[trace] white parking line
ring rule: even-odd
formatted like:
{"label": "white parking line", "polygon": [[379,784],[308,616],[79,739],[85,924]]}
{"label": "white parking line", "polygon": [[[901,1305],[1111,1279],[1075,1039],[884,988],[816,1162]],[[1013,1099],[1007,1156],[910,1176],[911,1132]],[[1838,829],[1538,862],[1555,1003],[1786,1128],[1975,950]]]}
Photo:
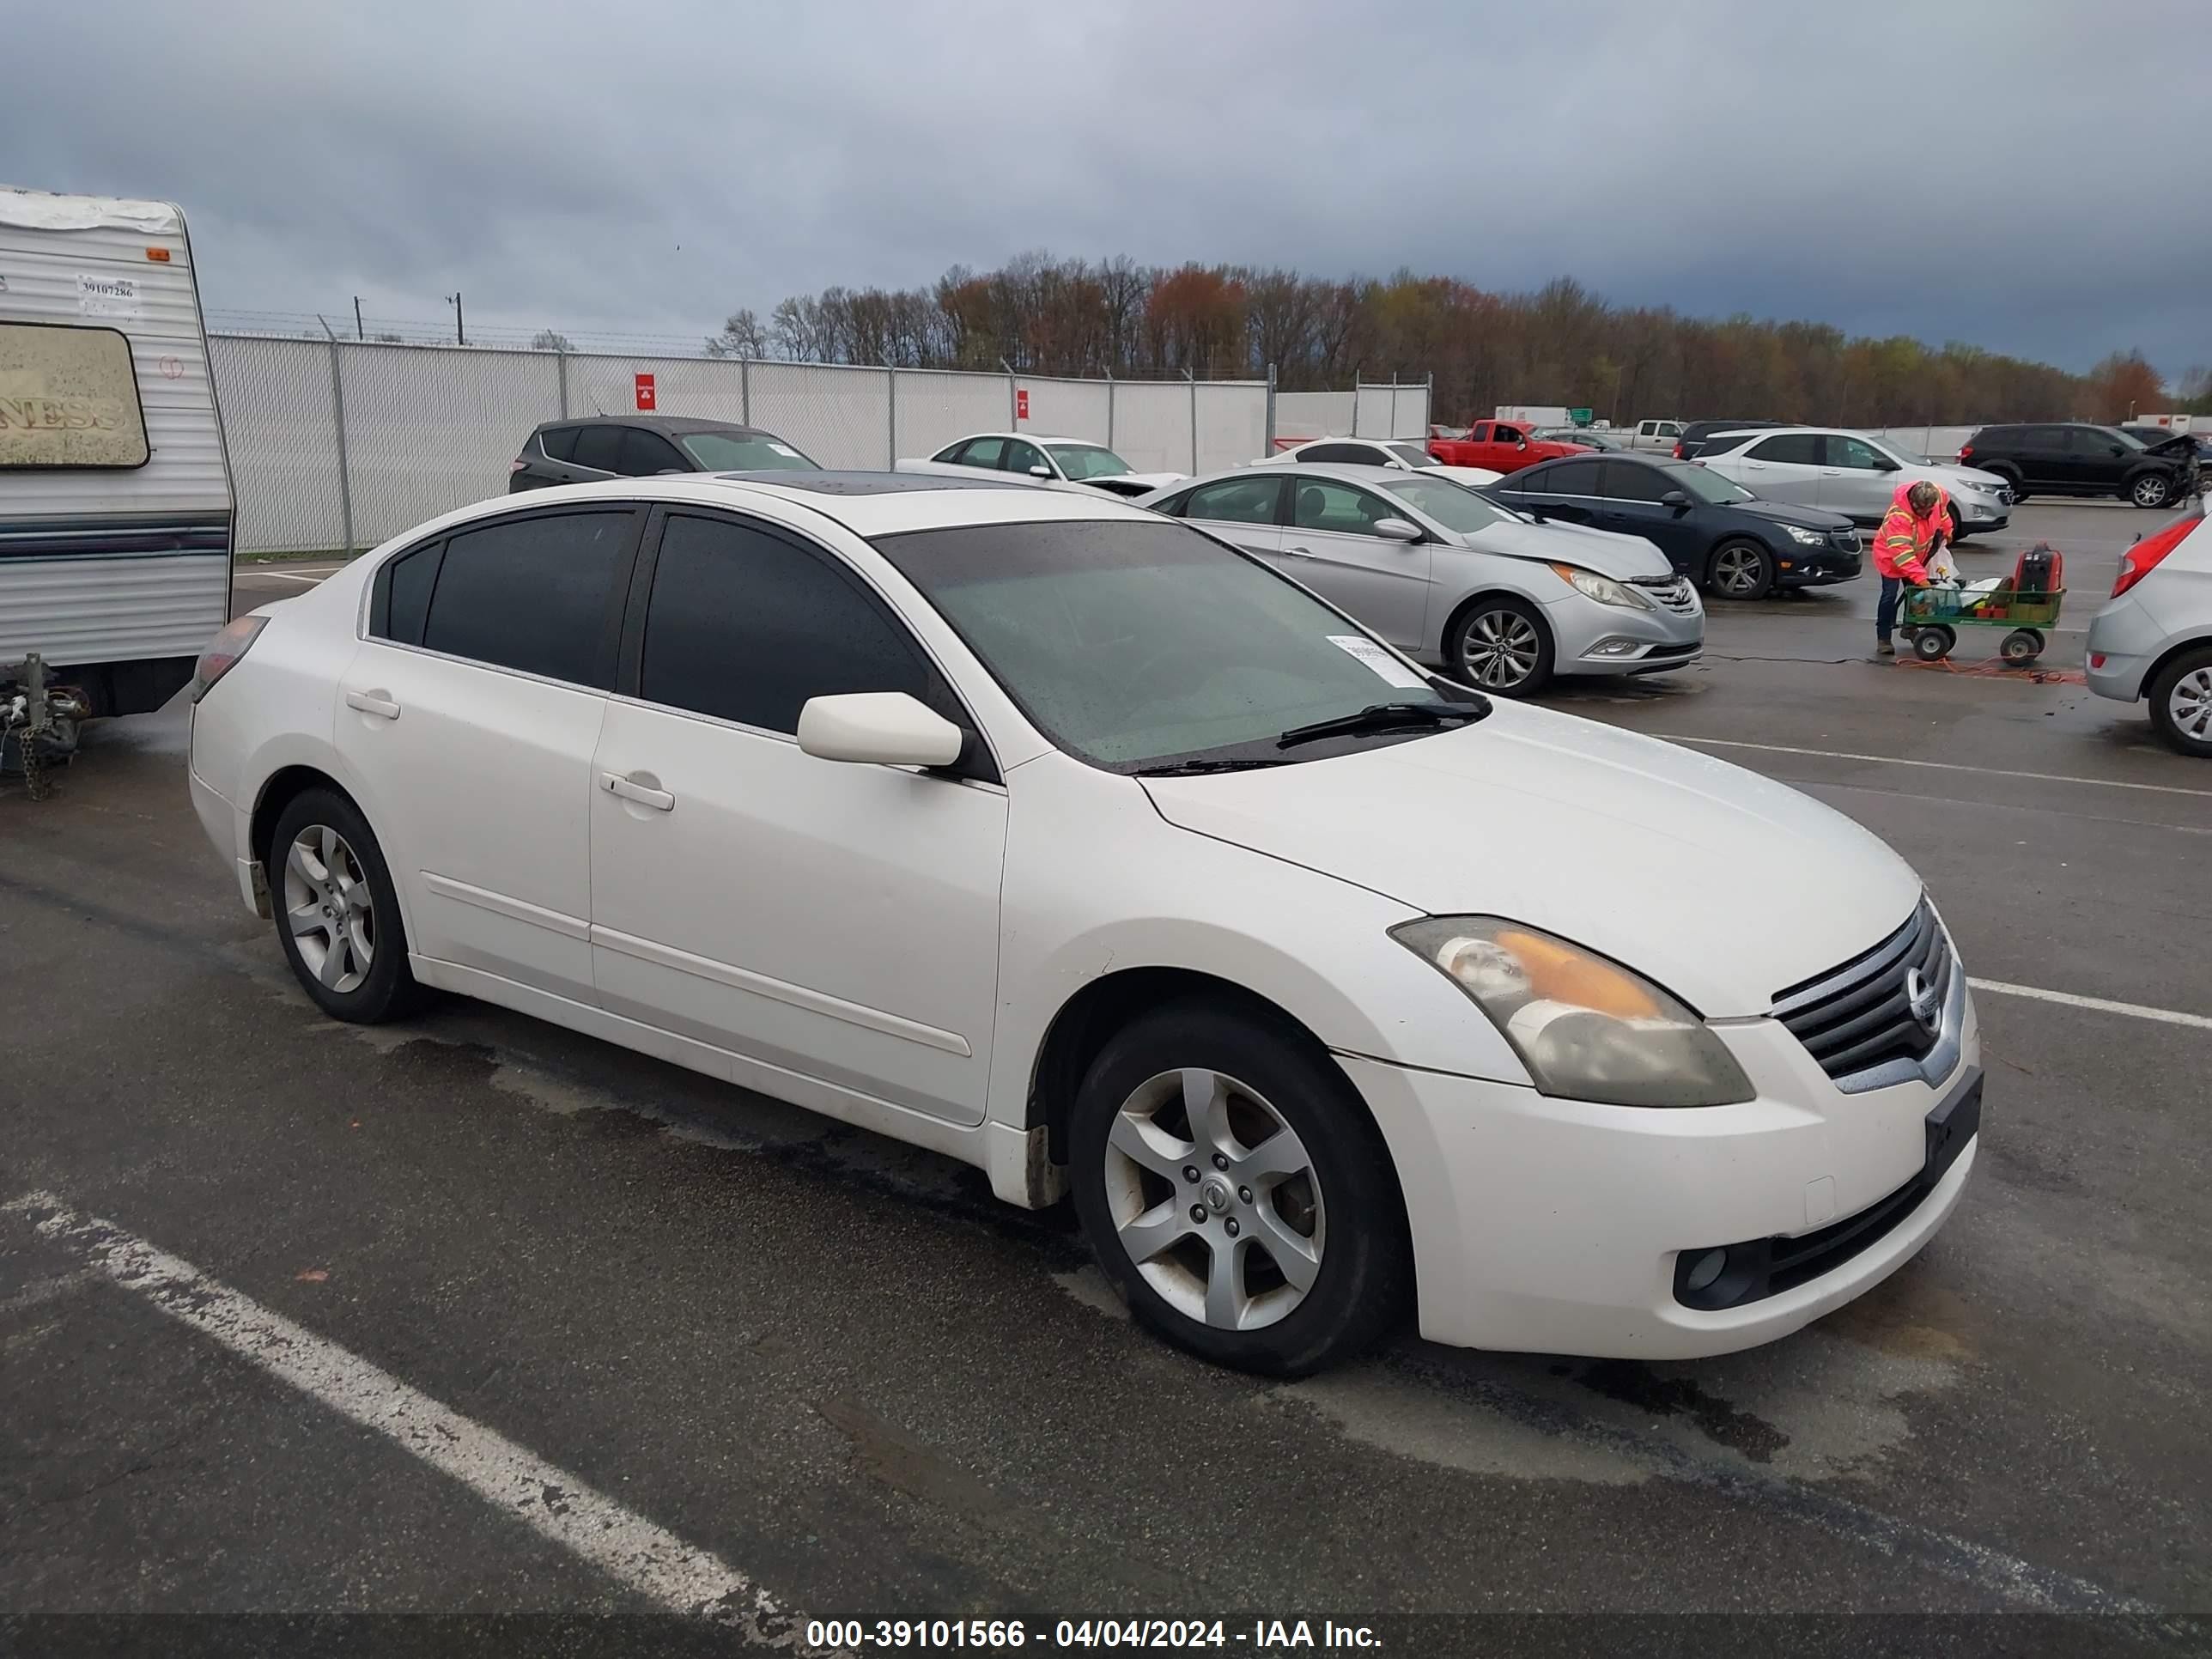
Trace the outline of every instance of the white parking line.
{"label": "white parking line", "polygon": [[68,1249],[109,1279],[265,1371],[388,1441],[663,1608],[732,1629],[750,1644],[805,1652],[799,1617],[744,1573],[623,1506],[574,1476],[404,1382],[390,1373],[210,1278],[196,1267],[107,1221],[79,1213],[52,1194],[33,1191],[0,1206],[0,1211],[32,1217],[38,1235]]}
{"label": "white parking line", "polygon": [[1837,751],[1680,734],[1652,733],[1662,740],[1692,745],[1743,749],[1766,752],[1934,769],[1942,769],[2045,782],[2118,788],[2212,799],[2212,790],[1984,767],[1967,764],[1845,751]]}
{"label": "white parking line", "polygon": [[2212,1030],[2212,1017],[2173,1010],[1970,977],[1968,983],[1977,990],[2034,1000],[2104,1012],[2115,1013],[2152,1021]]}

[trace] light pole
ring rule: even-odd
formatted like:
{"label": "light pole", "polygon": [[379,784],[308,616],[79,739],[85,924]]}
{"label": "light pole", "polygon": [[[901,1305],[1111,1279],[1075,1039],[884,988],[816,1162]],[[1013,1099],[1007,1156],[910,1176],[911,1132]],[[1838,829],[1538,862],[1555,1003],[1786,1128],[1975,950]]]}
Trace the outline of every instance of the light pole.
{"label": "light pole", "polygon": [[462,294],[458,290],[453,295],[445,296],[447,303],[454,308],[456,315],[457,343],[465,346]]}

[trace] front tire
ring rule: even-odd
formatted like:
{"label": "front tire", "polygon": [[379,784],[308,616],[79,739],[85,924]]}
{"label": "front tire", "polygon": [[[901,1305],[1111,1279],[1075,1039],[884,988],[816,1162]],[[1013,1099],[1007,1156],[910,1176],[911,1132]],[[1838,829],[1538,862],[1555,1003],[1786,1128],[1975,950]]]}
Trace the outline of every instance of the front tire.
{"label": "front tire", "polygon": [[406,939],[389,870],[374,833],[354,802],[333,788],[312,788],[294,798],[279,814],[265,859],[277,932],[284,955],[305,990],[326,1014],[351,1023],[380,1024],[412,1011],[422,994],[408,966]]}
{"label": "front tire", "polygon": [[1552,634],[1535,606],[1510,596],[1495,595],[1478,599],[1455,618],[1443,643],[1443,658],[1465,681],[1486,691],[1511,697],[1529,695],[1543,688],[1554,672],[1555,649]]}
{"label": "front tire", "polygon": [[1964,542],[1970,532],[1961,522],[1956,506],[1947,507],[1948,530],[1948,540],[1954,546]]}
{"label": "front tire", "polygon": [[1401,1318],[1413,1284],[1411,1252],[1396,1177],[1380,1134],[1356,1092],[1312,1039],[1206,999],[1170,1004],[1141,1017],[1107,1042],[1080,1085],[1069,1121],[1074,1206],[1101,1269],[1124,1293],[1135,1319],[1167,1340],[1215,1364],[1279,1377],[1304,1375],[1362,1352]]}
{"label": "front tire", "polygon": [[2182,753],[2200,758],[2212,758],[2212,647],[2203,647],[2185,653],[2160,670],[2147,692],[2152,723],[2163,740]]}
{"label": "front tire", "polygon": [[2172,482],[2162,474],[2147,472],[2137,477],[2129,486],[2128,496],[2136,507],[2148,509],[2162,508],[2171,501],[2173,494]]}
{"label": "front tire", "polygon": [[1776,574],[1774,559],[1765,547],[1746,538],[1726,540],[1715,549],[1711,559],[1709,585],[1720,596],[1735,600],[1749,601],[1765,599],[1773,587]]}

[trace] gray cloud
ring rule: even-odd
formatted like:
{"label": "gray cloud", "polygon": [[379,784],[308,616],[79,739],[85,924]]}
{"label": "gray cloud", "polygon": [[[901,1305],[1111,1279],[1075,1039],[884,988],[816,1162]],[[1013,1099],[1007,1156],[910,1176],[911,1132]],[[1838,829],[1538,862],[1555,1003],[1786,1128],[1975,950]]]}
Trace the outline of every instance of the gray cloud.
{"label": "gray cloud", "polygon": [[2066,0],[1954,0],[1954,3],[1527,3],[1364,7],[1328,0],[1157,4],[746,4],[676,0],[626,7],[390,0],[374,9],[112,0],[11,15],[0,150],[14,184],[176,198],[189,212],[210,306],[338,313],[359,293],[373,313],[435,319],[457,285],[484,322],[699,334],[731,310],[830,283],[923,283],[955,261],[986,267],[1026,248],[1383,274],[1402,264],[1509,289],[1569,273],[1617,302],[1815,318],[1854,331],[1911,332],[2083,367],[2107,349],[2139,345],[2171,374],[2212,356],[2203,321],[2212,277],[2212,117],[2188,125],[2180,57],[2162,75],[2143,43],[2205,38],[2194,0],[2130,0],[2124,16]]}

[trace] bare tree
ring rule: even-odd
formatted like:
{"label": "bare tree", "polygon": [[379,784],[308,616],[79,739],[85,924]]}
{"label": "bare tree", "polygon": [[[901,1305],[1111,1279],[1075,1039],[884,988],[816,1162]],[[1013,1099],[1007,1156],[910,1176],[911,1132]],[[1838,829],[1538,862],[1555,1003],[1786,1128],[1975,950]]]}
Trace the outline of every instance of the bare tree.
{"label": "bare tree", "polygon": [[757,359],[768,356],[768,337],[757,315],[750,307],[735,312],[726,318],[720,334],[707,338],[704,348],[709,356],[718,357],[738,357]]}
{"label": "bare tree", "polygon": [[530,342],[530,349],[533,350],[573,353],[577,349],[574,343],[568,337],[554,329],[547,328],[539,331]]}

